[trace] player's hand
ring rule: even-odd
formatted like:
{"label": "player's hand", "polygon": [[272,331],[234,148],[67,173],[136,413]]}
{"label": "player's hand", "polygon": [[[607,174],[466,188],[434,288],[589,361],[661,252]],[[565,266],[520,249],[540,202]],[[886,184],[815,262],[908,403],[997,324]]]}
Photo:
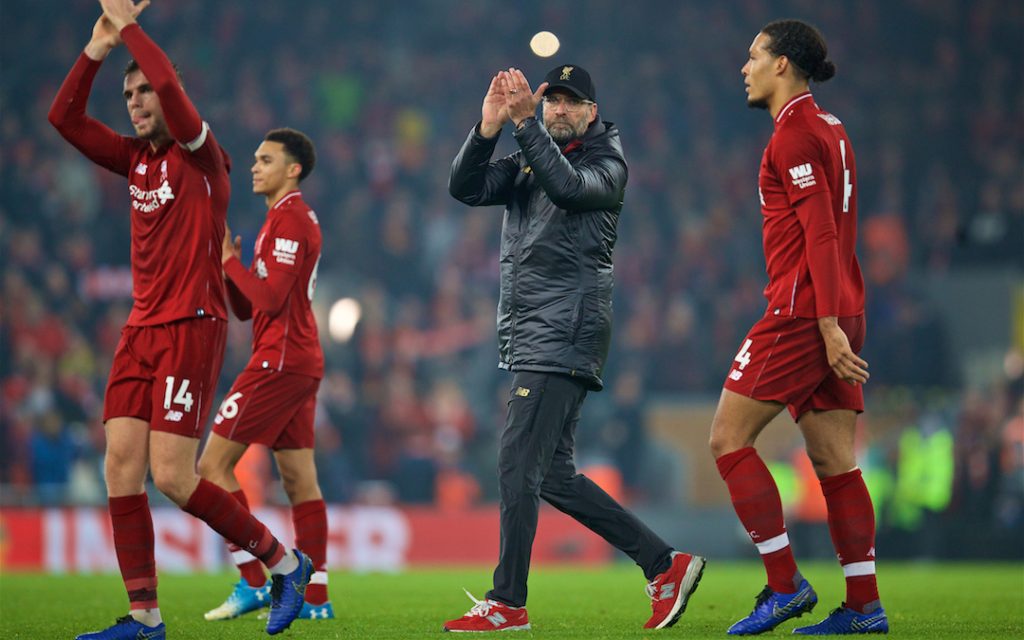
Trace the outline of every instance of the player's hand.
{"label": "player's hand", "polygon": [[137,3],[133,0],[99,0],[104,15],[116,30],[118,32],[126,26],[136,22],[136,17],[150,4],[150,0],[140,0]]}
{"label": "player's hand", "polygon": [[225,263],[233,257],[241,259],[241,237],[236,235],[232,241],[232,233],[228,225],[225,223],[225,234],[222,243],[222,264]]}
{"label": "player's hand", "polygon": [[825,344],[829,365],[838,377],[853,385],[866,383],[870,377],[868,371],[868,363],[853,352],[846,334],[839,325],[835,317],[819,319],[819,328]]}
{"label": "player's hand", "polygon": [[96,61],[103,60],[108,55],[110,51],[122,43],[119,32],[105,15],[101,14],[94,25],[91,39],[85,48],[85,52],[88,57]]}
{"label": "player's hand", "polygon": [[520,122],[526,118],[536,115],[537,106],[541,102],[544,92],[548,88],[548,83],[542,83],[534,93],[522,71],[516,68],[511,68],[501,73],[505,81],[505,95],[508,114],[513,123],[518,126]]}
{"label": "player's hand", "polygon": [[498,134],[503,126],[509,119],[506,106],[504,82],[502,72],[498,72],[492,79],[487,93],[483,101],[480,129],[481,135],[487,138],[492,138]]}

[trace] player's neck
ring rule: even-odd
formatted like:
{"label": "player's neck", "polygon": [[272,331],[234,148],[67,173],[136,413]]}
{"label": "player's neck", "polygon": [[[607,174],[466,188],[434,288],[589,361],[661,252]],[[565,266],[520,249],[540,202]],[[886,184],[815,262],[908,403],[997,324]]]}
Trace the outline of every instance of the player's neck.
{"label": "player's neck", "polygon": [[156,152],[165,146],[174,139],[168,134],[166,135],[162,135],[156,138],[150,138],[149,141],[151,147],[151,151]]}
{"label": "player's neck", "polygon": [[769,112],[774,121],[777,118],[780,111],[795,97],[810,90],[807,82],[791,82],[782,86],[773,94],[769,100]]}
{"label": "player's neck", "polygon": [[265,199],[268,210],[273,208],[280,200],[290,193],[298,190],[298,184],[296,183],[289,182],[271,194],[267,194]]}

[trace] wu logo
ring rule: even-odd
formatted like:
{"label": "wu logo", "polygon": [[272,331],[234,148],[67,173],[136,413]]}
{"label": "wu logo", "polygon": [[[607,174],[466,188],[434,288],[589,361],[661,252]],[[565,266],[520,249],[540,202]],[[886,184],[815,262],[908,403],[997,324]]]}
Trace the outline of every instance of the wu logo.
{"label": "wu logo", "polygon": [[806,177],[812,174],[812,168],[810,163],[805,163],[791,168],[790,167],[789,172],[792,178],[795,180]]}
{"label": "wu logo", "polygon": [[813,173],[813,169],[811,163],[805,163],[790,168],[789,172],[792,179],[792,184],[802,189],[817,185]]}
{"label": "wu logo", "polygon": [[293,254],[297,252],[298,248],[298,242],[294,240],[290,240],[285,238],[275,238],[275,250]]}

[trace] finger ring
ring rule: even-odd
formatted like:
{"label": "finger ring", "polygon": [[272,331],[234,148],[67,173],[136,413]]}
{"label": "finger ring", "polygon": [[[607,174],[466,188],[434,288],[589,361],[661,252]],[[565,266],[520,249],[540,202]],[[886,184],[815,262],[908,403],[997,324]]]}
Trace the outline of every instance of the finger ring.
{"label": "finger ring", "polygon": [[509,91],[511,92],[509,93],[514,94],[518,92],[518,91],[519,90],[513,89]]}

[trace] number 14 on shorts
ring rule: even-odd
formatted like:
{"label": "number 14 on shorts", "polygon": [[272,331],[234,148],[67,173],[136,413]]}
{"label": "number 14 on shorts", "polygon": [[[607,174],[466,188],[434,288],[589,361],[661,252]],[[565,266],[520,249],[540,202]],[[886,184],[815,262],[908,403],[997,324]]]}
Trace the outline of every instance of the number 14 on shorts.
{"label": "number 14 on shorts", "polygon": [[165,380],[166,385],[165,388],[163,408],[168,410],[172,408],[172,404],[181,405],[186,413],[189,413],[194,403],[192,393],[188,391],[190,384],[190,380],[186,379],[181,379],[176,392],[174,392],[176,380],[174,376],[167,376]]}

